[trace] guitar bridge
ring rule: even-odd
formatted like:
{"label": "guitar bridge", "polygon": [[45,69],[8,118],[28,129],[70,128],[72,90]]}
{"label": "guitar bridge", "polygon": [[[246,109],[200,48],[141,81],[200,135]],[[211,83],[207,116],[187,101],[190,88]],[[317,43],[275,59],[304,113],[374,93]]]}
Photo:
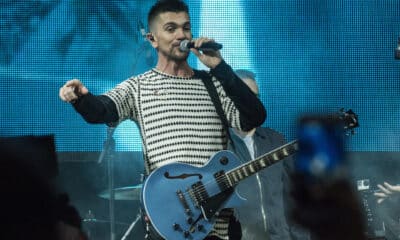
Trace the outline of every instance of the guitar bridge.
{"label": "guitar bridge", "polygon": [[193,190],[192,189],[188,189],[187,191],[189,194],[190,198],[191,198],[193,203],[196,208],[200,208],[200,203],[197,199],[195,195]]}
{"label": "guitar bridge", "polygon": [[184,195],[181,190],[179,190],[175,193],[177,193],[178,198],[180,202],[184,208],[186,215],[190,216],[192,213],[186,200],[184,196]]}

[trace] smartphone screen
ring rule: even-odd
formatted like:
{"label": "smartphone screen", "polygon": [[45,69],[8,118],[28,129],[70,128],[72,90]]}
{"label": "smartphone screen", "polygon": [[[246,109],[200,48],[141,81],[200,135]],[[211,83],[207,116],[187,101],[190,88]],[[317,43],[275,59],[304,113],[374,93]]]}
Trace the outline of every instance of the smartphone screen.
{"label": "smartphone screen", "polygon": [[295,162],[295,167],[298,172],[312,180],[325,181],[337,176],[345,164],[345,161],[343,151],[343,128],[339,121],[328,117],[320,116],[305,116],[300,119],[298,126],[298,130],[299,150]]}

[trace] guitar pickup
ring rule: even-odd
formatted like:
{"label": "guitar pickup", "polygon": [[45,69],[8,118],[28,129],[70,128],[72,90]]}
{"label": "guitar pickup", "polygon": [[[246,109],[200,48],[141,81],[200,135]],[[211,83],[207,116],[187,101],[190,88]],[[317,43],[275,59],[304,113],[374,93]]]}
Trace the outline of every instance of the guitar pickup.
{"label": "guitar pickup", "polygon": [[192,184],[191,188],[191,192],[195,202],[197,206],[201,205],[202,202],[206,201],[209,197],[209,196],[202,182],[201,181],[195,182],[197,183]]}
{"label": "guitar pickup", "polygon": [[221,191],[222,192],[230,189],[231,187],[229,180],[228,180],[227,176],[224,171],[219,171],[214,174],[214,177]]}

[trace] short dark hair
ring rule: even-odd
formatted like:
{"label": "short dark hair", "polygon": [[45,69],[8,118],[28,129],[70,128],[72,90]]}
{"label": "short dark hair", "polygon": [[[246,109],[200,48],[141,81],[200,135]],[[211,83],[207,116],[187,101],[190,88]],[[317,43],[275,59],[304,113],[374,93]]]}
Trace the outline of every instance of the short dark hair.
{"label": "short dark hair", "polygon": [[151,26],[155,18],[159,15],[166,12],[177,12],[175,13],[182,12],[186,12],[189,16],[189,9],[185,2],[181,0],[158,0],[157,3],[152,6],[148,14],[148,28],[150,29]]}
{"label": "short dark hair", "polygon": [[235,71],[236,75],[240,77],[238,78],[245,79],[243,78],[248,78],[254,80],[256,79],[256,74],[254,72],[247,70],[243,69],[239,69]]}

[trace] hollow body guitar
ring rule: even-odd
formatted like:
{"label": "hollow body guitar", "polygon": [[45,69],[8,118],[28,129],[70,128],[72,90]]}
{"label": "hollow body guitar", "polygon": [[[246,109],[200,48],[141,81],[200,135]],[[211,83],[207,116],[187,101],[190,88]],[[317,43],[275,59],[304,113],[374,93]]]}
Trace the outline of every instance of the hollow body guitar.
{"label": "hollow body guitar", "polygon": [[237,194],[234,188],[240,181],[296,152],[298,145],[296,140],[271,151],[256,159],[244,164],[231,152],[226,150],[220,151],[213,155],[205,166],[199,168],[187,164],[179,163],[175,163],[166,165],[157,169],[150,174],[143,185],[142,194],[142,201],[146,212],[156,231],[165,239],[169,239],[178,240],[183,239],[200,240],[205,238],[212,229],[215,222],[215,217],[221,209],[240,206],[245,200]]}
{"label": "hollow body guitar", "polygon": [[[235,191],[235,187],[240,181],[297,152],[298,148],[298,140],[294,140],[259,157],[243,164],[232,152],[224,150],[215,153],[203,167],[195,167],[187,164],[179,163],[168,164],[153,171],[147,178],[143,185],[142,192],[142,203],[147,215],[156,231],[166,240],[203,240],[212,229],[216,217],[221,209],[240,206],[245,200]],[[333,116],[343,123],[344,130],[351,130],[358,127],[358,117],[350,110],[344,112],[342,108],[339,116]]]}

